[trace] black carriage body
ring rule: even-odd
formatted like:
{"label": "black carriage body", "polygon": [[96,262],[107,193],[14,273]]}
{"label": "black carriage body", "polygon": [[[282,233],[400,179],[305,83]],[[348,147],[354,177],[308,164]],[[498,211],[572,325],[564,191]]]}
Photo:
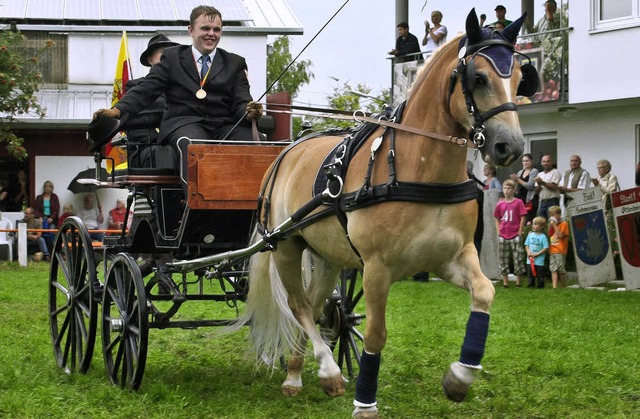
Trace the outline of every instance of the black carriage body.
{"label": "black carriage body", "polygon": [[104,237],[105,250],[112,253],[123,251],[134,253],[172,253],[174,257],[181,259],[198,258],[247,246],[256,211],[231,209],[221,210],[205,210],[191,209],[187,207],[180,185],[155,185],[146,187],[130,186],[130,197],[133,209],[130,227],[123,237],[119,234]]}

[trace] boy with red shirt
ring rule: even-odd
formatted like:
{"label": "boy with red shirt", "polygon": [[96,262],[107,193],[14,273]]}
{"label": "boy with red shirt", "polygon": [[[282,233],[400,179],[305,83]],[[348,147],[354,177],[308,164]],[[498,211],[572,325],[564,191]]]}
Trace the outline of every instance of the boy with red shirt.
{"label": "boy with red shirt", "polygon": [[516,276],[516,287],[520,287],[521,278],[526,272],[524,264],[524,256],[523,247],[520,242],[520,238],[523,232],[527,213],[523,202],[519,198],[515,198],[515,182],[509,179],[503,182],[503,188],[504,200],[499,201],[494,211],[499,241],[498,249],[499,259],[499,266],[503,279],[503,284],[505,288],[509,288],[508,281],[509,259],[513,259],[514,272]]}

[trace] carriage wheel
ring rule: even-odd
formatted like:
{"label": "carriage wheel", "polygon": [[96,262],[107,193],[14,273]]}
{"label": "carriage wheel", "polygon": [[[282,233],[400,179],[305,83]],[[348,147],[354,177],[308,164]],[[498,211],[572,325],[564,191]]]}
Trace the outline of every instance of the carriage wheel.
{"label": "carriage wheel", "polygon": [[344,371],[343,365],[345,365],[350,378],[354,378],[354,361],[359,367],[361,354],[358,344],[362,344],[363,336],[356,328],[365,316],[354,312],[355,307],[363,295],[363,290],[359,289],[356,293],[357,277],[358,270],[342,270],[340,277],[340,281],[330,298],[326,300],[320,321],[321,333],[325,341],[330,347],[333,352],[337,346],[338,365]]}
{"label": "carriage wheel", "polygon": [[108,377],[113,384],[137,390],[141,383],[145,368],[148,343],[148,315],[144,284],[139,268],[134,259],[126,253],[120,253],[112,261],[107,273],[102,302],[102,342],[104,359]]}
{"label": "carriage wheel", "polygon": [[78,217],[68,217],[57,234],[53,248],[49,279],[49,312],[50,328],[54,354],[58,365],[67,373],[79,372],[86,373],[90,366],[96,337],[97,303],[94,297],[98,284],[92,243],[86,228]]}

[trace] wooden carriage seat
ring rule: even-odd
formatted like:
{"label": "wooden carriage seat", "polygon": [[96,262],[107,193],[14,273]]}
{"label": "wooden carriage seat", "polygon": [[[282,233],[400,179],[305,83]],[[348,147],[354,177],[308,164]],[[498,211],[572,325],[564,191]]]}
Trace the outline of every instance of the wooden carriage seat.
{"label": "wooden carriage seat", "polygon": [[221,144],[192,144],[188,146],[188,204],[191,209],[240,209],[253,210],[257,208],[257,200],[263,176],[271,164],[284,147],[257,143],[253,145]]}

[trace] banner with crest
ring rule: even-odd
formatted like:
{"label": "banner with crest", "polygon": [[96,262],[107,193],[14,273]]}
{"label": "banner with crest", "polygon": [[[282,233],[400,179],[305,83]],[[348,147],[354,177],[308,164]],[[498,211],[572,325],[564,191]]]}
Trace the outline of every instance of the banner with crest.
{"label": "banner with crest", "polygon": [[590,188],[565,194],[566,209],[568,215],[579,283],[582,288],[610,281],[616,279],[615,269],[610,239],[607,229],[602,194],[599,188]]}
{"label": "banner with crest", "polygon": [[611,193],[613,215],[615,222],[621,257],[621,265],[626,289],[636,289],[640,288],[640,188],[635,188]]}

